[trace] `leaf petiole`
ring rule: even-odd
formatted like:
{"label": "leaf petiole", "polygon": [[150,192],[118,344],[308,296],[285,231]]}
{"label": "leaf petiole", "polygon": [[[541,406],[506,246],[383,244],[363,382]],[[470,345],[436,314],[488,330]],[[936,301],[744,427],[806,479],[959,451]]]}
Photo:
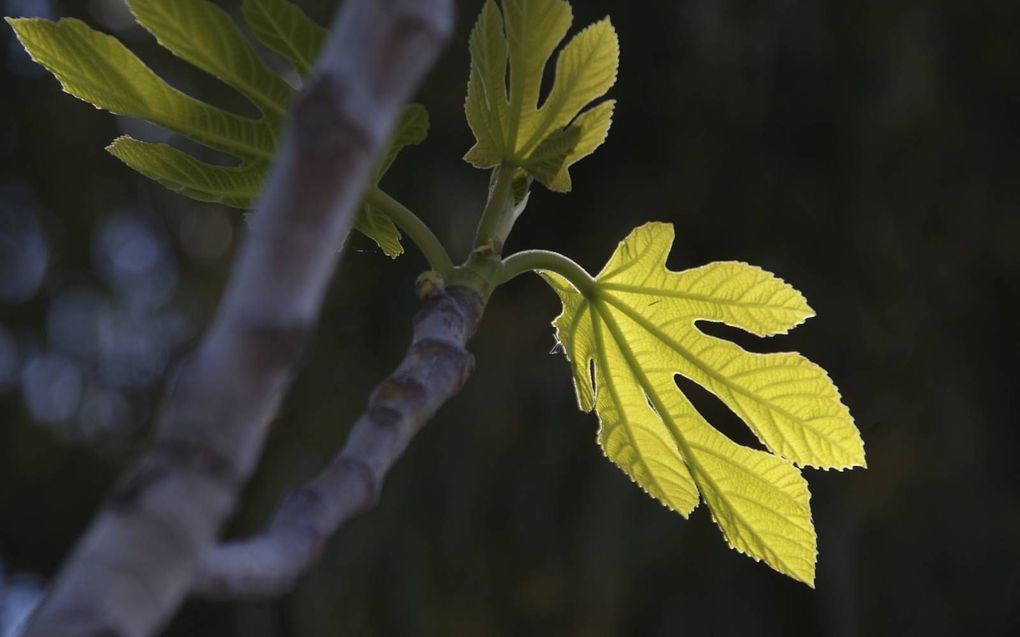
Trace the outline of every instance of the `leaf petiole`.
{"label": "leaf petiole", "polygon": [[542,250],[529,250],[516,253],[505,259],[502,263],[502,269],[495,284],[500,285],[507,282],[521,274],[532,271],[552,271],[564,277],[584,296],[589,297],[595,292],[594,279],[578,263],[563,255],[552,251]]}
{"label": "leaf petiole", "polygon": [[491,244],[495,253],[499,254],[506,237],[498,235],[497,229],[501,227],[503,218],[514,213],[514,201],[513,190],[514,166],[508,163],[504,163],[496,168],[495,180],[490,190],[489,197],[480,219],[475,244],[477,248],[487,244]]}
{"label": "leaf petiole", "polygon": [[454,265],[443,245],[428,226],[408,208],[377,187],[370,187],[365,194],[365,201],[391,219],[417,246],[428,262],[430,267],[444,277],[449,275],[454,269]]}

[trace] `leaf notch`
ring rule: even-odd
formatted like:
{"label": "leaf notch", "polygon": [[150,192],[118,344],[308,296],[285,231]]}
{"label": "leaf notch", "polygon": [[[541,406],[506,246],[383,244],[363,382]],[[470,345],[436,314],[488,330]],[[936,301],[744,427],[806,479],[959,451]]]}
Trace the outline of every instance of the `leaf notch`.
{"label": "leaf notch", "polygon": [[[274,154],[281,124],[296,90],[267,68],[229,15],[209,0],[126,0],[137,22],[152,34],[159,44],[181,59],[225,83],[254,104],[261,116],[253,119],[205,103],[170,86],[116,38],[92,29],[80,20],[65,18],[56,22],[35,18],[6,18],[21,43],[33,60],[51,72],[67,93],[113,114],[145,120],[228,156],[237,162],[234,166],[215,165],[200,160],[168,144],[143,141],[125,135],[116,139],[105,149],[128,166],[173,191],[193,199],[245,209],[252,209],[266,179],[269,162]],[[303,78],[309,74],[326,32],[289,0],[242,0],[241,13],[257,40],[290,63]],[[397,123],[390,145],[373,176],[375,186],[402,148],[422,142],[428,130],[428,115],[420,105],[409,105]],[[365,204],[355,219],[354,228],[374,240],[386,254],[394,258],[403,252],[400,233],[389,217]]]}

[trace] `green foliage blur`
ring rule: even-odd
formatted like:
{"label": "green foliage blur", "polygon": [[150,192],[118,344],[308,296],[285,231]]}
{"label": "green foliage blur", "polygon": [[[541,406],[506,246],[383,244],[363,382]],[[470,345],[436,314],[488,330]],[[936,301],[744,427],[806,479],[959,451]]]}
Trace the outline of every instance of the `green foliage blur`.
{"label": "green foliage blur", "polygon": [[[390,476],[378,507],[343,529],[293,595],[261,603],[189,603],[166,631],[168,635],[815,635],[1010,634],[1020,628],[1020,474],[1014,365],[1020,353],[1012,319],[1020,284],[1020,66],[1016,52],[1020,4],[990,0],[863,3],[708,0],[634,3],[575,1],[575,25],[612,15],[622,50],[613,129],[601,150],[574,168],[571,195],[536,190],[506,249],[557,249],[595,271],[630,229],[650,219],[675,223],[677,238],[670,266],[677,269],[730,258],[755,263],[797,285],[819,315],[791,334],[766,343],[717,328],[749,349],[802,351],[831,372],[867,441],[869,470],[837,474],[808,470],[820,552],[815,592],[727,550],[704,510],[685,522],[640,492],[594,446],[596,420],[576,408],[567,364],[549,353],[558,300],[535,276],[499,289],[471,346],[478,364],[469,384],[418,437]],[[193,344],[215,308],[243,222],[237,212],[175,196],[127,169],[102,148],[125,131],[157,142],[154,130],[101,112],[60,92],[56,80],[27,61],[5,26],[0,56],[0,572],[50,578],[123,467],[144,447],[165,375]],[[340,444],[371,388],[402,356],[416,304],[411,284],[425,264],[412,248],[392,262],[370,240],[352,236],[303,371],[276,422],[260,470],[229,533],[257,530],[283,491],[310,476]],[[433,118],[429,140],[404,152],[382,184],[429,222],[458,258],[468,252],[486,191],[486,177],[460,159],[473,141],[462,111],[468,71],[467,34],[482,3],[460,1],[458,31],[418,97]],[[241,98],[162,51],[112,0],[4,1],[3,15],[75,16],[118,36],[170,82],[219,105],[253,111]],[[737,418],[707,394],[685,386],[711,421],[740,443],[756,444]],[[324,23],[335,6],[330,0],[309,0],[300,4]]]}

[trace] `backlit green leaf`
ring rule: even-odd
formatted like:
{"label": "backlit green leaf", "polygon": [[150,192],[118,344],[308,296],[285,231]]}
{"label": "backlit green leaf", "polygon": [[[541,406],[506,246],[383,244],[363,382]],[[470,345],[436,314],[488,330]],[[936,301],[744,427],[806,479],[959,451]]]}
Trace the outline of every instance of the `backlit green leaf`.
{"label": "backlit green leaf", "polygon": [[[579,404],[584,411],[595,409],[600,421],[599,442],[607,456],[656,499],[685,516],[697,505],[699,492],[732,547],[810,585],[814,577],[816,542],[808,501],[809,491],[796,465],[841,469],[865,465],[863,444],[851,416],[825,371],[796,353],[760,354],[748,352],[731,342],[706,335],[695,326],[701,320],[720,322],[762,336],[783,334],[814,314],[801,295],[792,287],[763,270],[738,262],[719,262],[681,272],[672,272],[664,266],[673,240],[672,225],[655,223],[640,227],[622,242],[586,296],[556,274],[542,273],[563,301],[564,311],[555,321],[558,339],[571,363]],[[769,452],[737,445],[708,424],[677,385],[676,375],[685,376],[712,392],[745,421]]]}
{"label": "backlit green leaf", "polygon": [[572,10],[570,4],[564,0],[504,0],[503,5],[510,66],[509,85],[510,113],[506,138],[515,155],[536,127],[539,92],[547,62],[568,31],[572,22]]}
{"label": "backlit green leaf", "polygon": [[252,162],[238,168],[217,166],[202,162],[183,152],[166,144],[157,144],[140,141],[127,136],[121,136],[106,148],[109,152],[132,168],[169,189],[196,200],[219,203],[238,208],[248,209],[252,207],[260,192],[269,165],[264,162]]}
{"label": "backlit green leaf", "polygon": [[616,81],[619,58],[617,35],[609,19],[605,18],[581,31],[565,47],[557,58],[555,81],[548,97],[540,110],[532,117],[528,127],[522,127],[518,135],[518,151],[525,155],[551,132],[560,129],[570,123],[586,105],[604,95]]}
{"label": "backlit green leaf", "polygon": [[39,19],[8,19],[19,39],[33,59],[53,73],[67,92],[98,107],[116,114],[140,118],[162,126],[208,147],[245,159],[270,160],[275,144],[275,129],[266,122],[243,117],[206,104],[170,87],[115,38],[93,30],[79,20],[66,18],[56,22]]}
{"label": "backlit green leaf", "polygon": [[[51,71],[68,93],[115,114],[144,119],[236,159],[237,166],[216,166],[199,160],[167,144],[154,144],[126,137],[117,138],[107,149],[130,167],[170,189],[191,198],[243,208],[252,208],[266,179],[268,164],[275,152],[280,124],[296,91],[264,65],[228,14],[208,0],[127,0],[136,20],[156,37],[160,44],[182,59],[216,77],[252,101],[264,115],[255,120],[206,104],[171,87],[114,37],[97,32],[78,20],[7,19],[20,41],[35,61]],[[253,33],[265,45],[291,62],[301,74],[309,72],[326,33],[287,0],[244,0],[241,10]],[[422,142],[428,130],[428,115],[420,105],[409,105],[398,122],[390,145],[376,167],[374,186],[404,146]],[[353,227],[373,239],[386,254],[394,257],[402,253],[399,231],[385,215],[364,205]]]}
{"label": "backlit green leaf", "polygon": [[[569,167],[595,150],[604,140],[611,122],[612,104],[605,102],[578,116],[584,106],[603,96],[616,81],[619,55],[617,35],[608,18],[591,25],[573,38],[557,57],[555,80],[548,96],[540,106],[539,95],[545,68],[549,59],[568,31],[572,20],[571,6],[563,0],[504,0],[502,14],[493,0],[487,0],[471,35],[471,67],[466,104],[467,119],[477,141],[464,158],[476,167],[489,168],[508,161],[522,167],[533,177],[551,189],[564,192],[570,189]],[[506,77],[509,64],[509,87]]]}
{"label": "backlit green leaf", "polygon": [[221,9],[206,0],[127,0],[129,6],[139,24],[152,33],[160,44],[182,59],[222,80],[254,102],[264,114],[278,119],[284,116],[293,93],[293,89],[265,67],[230,17]]}
{"label": "backlit green leaf", "polygon": [[606,100],[577,117],[570,125],[549,135],[531,154],[524,164],[526,170],[550,189],[559,192],[569,192],[571,188],[571,179],[568,169],[578,161],[594,152],[606,139],[611,123],[615,104],[615,100]]}
{"label": "backlit green leaf", "polygon": [[243,0],[241,8],[245,20],[256,38],[265,46],[293,64],[295,68],[303,77],[308,75],[328,32],[307,17],[299,7],[286,0]]}
{"label": "backlit green leaf", "polygon": [[389,217],[365,202],[354,223],[354,228],[372,239],[388,257],[395,258],[401,255],[404,251],[400,242],[401,234]]}
{"label": "backlit green leaf", "polygon": [[506,90],[507,46],[501,13],[493,0],[487,0],[469,39],[471,65],[465,109],[469,125],[475,134],[476,142],[465,157],[468,162],[479,167],[495,166],[511,152],[504,138],[509,107]]}

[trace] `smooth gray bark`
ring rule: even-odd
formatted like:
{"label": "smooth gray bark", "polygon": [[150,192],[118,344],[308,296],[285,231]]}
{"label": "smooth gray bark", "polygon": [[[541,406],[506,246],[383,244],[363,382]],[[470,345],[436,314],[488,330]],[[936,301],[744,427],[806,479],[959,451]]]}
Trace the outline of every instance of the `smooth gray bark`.
{"label": "smooth gray bark", "polygon": [[27,630],[28,637],[141,636],[152,634],[166,622],[192,587],[199,558],[210,548],[258,459],[268,425],[290,383],[303,348],[319,316],[322,299],[369,174],[399,112],[433,62],[452,30],[453,0],[346,0],[341,6],[311,81],[295,102],[279,154],[214,321],[196,352],[180,367],[159,416],[156,443],[124,477],[71,554]]}

